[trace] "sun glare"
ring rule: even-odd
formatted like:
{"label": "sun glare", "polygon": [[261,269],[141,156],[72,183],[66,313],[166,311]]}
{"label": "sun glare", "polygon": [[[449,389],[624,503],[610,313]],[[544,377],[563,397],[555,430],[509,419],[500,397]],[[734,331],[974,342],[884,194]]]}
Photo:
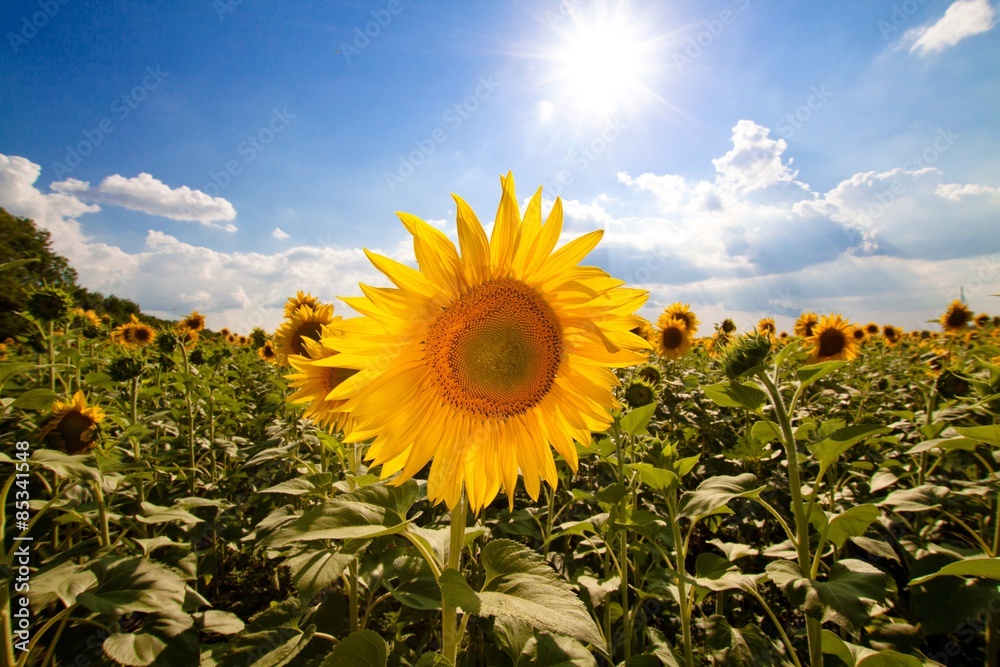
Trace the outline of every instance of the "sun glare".
{"label": "sun glare", "polygon": [[642,27],[620,10],[609,16],[584,16],[575,13],[560,32],[560,40],[553,48],[554,69],[551,80],[555,90],[553,95],[562,98],[563,103],[589,116],[605,116],[626,108],[634,109],[655,96],[649,85],[653,72],[653,41],[643,34]]}

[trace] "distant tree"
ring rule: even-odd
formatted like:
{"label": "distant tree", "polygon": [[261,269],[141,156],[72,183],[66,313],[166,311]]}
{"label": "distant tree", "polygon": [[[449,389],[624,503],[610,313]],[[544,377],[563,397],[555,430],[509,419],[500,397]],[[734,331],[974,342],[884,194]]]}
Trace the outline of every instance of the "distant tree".
{"label": "distant tree", "polygon": [[31,219],[16,217],[0,207],[0,264],[21,259],[34,259],[38,261],[11,269],[0,271],[0,340],[19,334],[27,329],[27,322],[16,313],[23,310],[29,289],[46,284],[63,286],[72,291],[76,289],[77,274],[65,258],[54,253],[50,246],[50,233],[46,230],[38,228]]}

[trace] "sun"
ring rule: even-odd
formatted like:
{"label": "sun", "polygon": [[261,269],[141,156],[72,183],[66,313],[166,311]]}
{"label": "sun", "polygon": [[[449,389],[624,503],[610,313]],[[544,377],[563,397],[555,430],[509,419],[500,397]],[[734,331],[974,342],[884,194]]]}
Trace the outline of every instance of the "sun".
{"label": "sun", "polygon": [[587,116],[605,118],[625,109],[634,110],[639,104],[656,96],[649,86],[654,73],[654,60],[657,41],[646,36],[643,24],[628,14],[623,4],[587,16],[582,10],[574,13],[557,30],[559,37],[549,56],[553,64],[551,82],[556,105],[563,109],[572,109]]}

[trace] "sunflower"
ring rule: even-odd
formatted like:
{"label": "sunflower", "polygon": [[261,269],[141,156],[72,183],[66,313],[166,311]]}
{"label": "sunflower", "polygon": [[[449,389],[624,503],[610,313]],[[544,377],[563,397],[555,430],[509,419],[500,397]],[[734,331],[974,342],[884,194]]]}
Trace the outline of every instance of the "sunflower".
{"label": "sunflower", "polygon": [[674,317],[670,317],[665,310],[657,322],[656,350],[661,357],[673,360],[677,360],[686,354],[690,350],[692,343],[691,337],[687,332],[687,326],[684,320]]}
{"label": "sunflower", "polygon": [[84,454],[95,446],[98,430],[98,425],[104,418],[104,411],[98,407],[87,407],[85,395],[78,390],[70,402],[55,401],[50,419],[38,434],[40,439],[70,454]]}
{"label": "sunflower", "polygon": [[867,335],[871,336],[875,336],[880,333],[880,329],[879,325],[874,322],[869,322],[864,328]]}
{"label": "sunflower", "polygon": [[307,292],[297,291],[296,296],[288,298],[284,307],[284,318],[291,318],[293,315],[301,306],[306,305],[314,309],[318,309],[322,304],[316,297]]}
{"label": "sunflower", "polygon": [[227,327],[224,327],[218,331],[218,336],[222,338],[223,339],[227,339],[231,332]]}
{"label": "sunflower", "polygon": [[689,337],[693,339],[700,323],[697,317],[690,309],[689,305],[680,302],[676,302],[664,309],[661,319],[665,316],[680,319],[684,324],[685,330]]}
{"label": "sunflower", "polygon": [[630,332],[649,342],[654,342],[656,334],[653,325],[646,319],[640,316],[636,316],[634,325],[630,330]]}
{"label": "sunflower", "polygon": [[859,327],[855,327],[853,331],[852,335],[855,341],[859,344],[863,343],[867,338],[867,334],[865,328]]}
{"label": "sunflower", "polygon": [[801,338],[807,338],[812,336],[814,328],[818,321],[818,317],[816,313],[808,312],[803,312],[794,323],[793,331],[795,335]]}
{"label": "sunflower", "polygon": [[200,336],[198,330],[183,328],[178,333],[179,342],[184,346],[185,349],[192,349],[198,341]]}
{"label": "sunflower", "polygon": [[882,329],[882,333],[885,341],[890,345],[894,345],[901,339],[901,331],[891,324],[885,324]]}
{"label": "sunflower", "polygon": [[8,354],[8,344],[0,342],[0,361],[6,361]]}
{"label": "sunflower", "polygon": [[707,353],[713,358],[718,358],[723,352],[725,348],[733,339],[735,335],[727,332],[720,327],[707,341],[705,345]]}
{"label": "sunflower", "polygon": [[[338,352],[319,341],[306,338],[303,343],[308,348],[309,356],[293,355],[288,359],[289,363],[297,372],[286,376],[291,387],[298,390],[287,399],[295,403],[309,403],[304,414],[318,423],[321,427],[351,433],[353,423],[348,415],[340,410],[346,401],[326,398],[346,380],[356,374],[356,370],[319,363],[325,360],[326,364],[333,363]],[[324,327],[324,336],[329,340],[334,334]]]}
{"label": "sunflower", "polygon": [[809,358],[809,363],[814,363],[833,360],[852,360],[858,355],[858,344],[853,335],[855,327],[837,313],[832,315],[819,317],[812,334],[805,340],[814,347]]}
{"label": "sunflower", "polygon": [[250,340],[248,336],[244,335],[239,335],[237,338],[237,344],[240,346],[245,346],[249,344]]}
{"label": "sunflower", "polygon": [[299,365],[327,366],[359,371],[326,396],[326,401],[347,400],[339,409],[357,423],[345,442],[376,438],[365,456],[387,476],[402,471],[397,481],[409,479],[432,459],[427,486],[429,500],[455,507],[464,489],[474,512],[486,506],[503,488],[512,507],[519,469],[529,496],[537,500],[542,478],[555,488],[558,478],[550,444],[576,470],[576,444],[589,445],[592,431],[603,431],[613,423],[610,409],[620,407],[611,390],[619,383],[611,369],[644,363],[649,344],[633,333],[634,313],[648,298],[645,291],[627,289],[601,269],[577,265],[598,244],[603,232],[595,231],[554,250],[562,229],[562,203],[558,197],[544,226],[541,219],[541,188],[532,196],[522,220],[512,174],[501,178],[502,197],[490,239],[471,208],[456,195],[459,252],[443,233],[415,216],[399,213],[402,223],[413,236],[418,270],[368,252],[369,260],[397,286],[393,288],[362,287],[363,297],[343,299],[363,316],[341,322],[341,335],[322,338],[322,345],[339,354]]}
{"label": "sunflower", "polygon": [[196,311],[193,311],[177,324],[178,329],[184,329],[195,332],[201,331],[205,326],[205,317]]}
{"label": "sunflower", "polygon": [[623,392],[623,396],[625,401],[630,407],[635,408],[644,406],[654,402],[656,398],[656,394],[654,386],[645,380],[637,378],[628,383]]}
{"label": "sunflower", "polygon": [[765,317],[760,319],[757,324],[756,330],[759,334],[767,337],[773,340],[775,336],[776,326],[774,319],[769,317]]}
{"label": "sunflower", "polygon": [[263,345],[257,349],[257,355],[263,360],[269,363],[277,363],[277,354],[271,341],[266,341]]}
{"label": "sunflower", "polygon": [[636,371],[636,375],[651,385],[656,386],[662,381],[662,373],[658,367],[652,364],[645,364]]}
{"label": "sunflower", "polygon": [[946,332],[957,332],[964,331],[973,318],[972,312],[968,308],[961,300],[955,299],[948,307],[946,311],[939,319],[940,323]]}
{"label": "sunflower", "polygon": [[329,324],[334,321],[333,306],[328,304],[314,308],[309,305],[302,305],[287,318],[275,333],[273,338],[279,365],[288,366],[288,358],[294,355],[309,356],[304,341],[308,339],[318,340],[321,336],[323,326]]}
{"label": "sunflower", "polygon": [[30,292],[26,304],[27,311],[35,318],[42,321],[50,322],[63,320],[69,316],[73,307],[73,300],[70,294],[64,289],[60,287],[45,285]]}
{"label": "sunflower", "polygon": [[975,323],[977,327],[981,328],[985,328],[991,325],[992,322],[992,318],[989,314],[981,313],[975,317]]}
{"label": "sunflower", "polygon": [[96,328],[100,328],[102,323],[100,318],[93,310],[76,307],[72,312],[75,319],[78,324],[85,327],[87,326]]}
{"label": "sunflower", "polygon": [[726,318],[717,326],[717,330],[718,330],[726,334],[733,334],[736,330],[736,326],[734,321],[730,318]]}
{"label": "sunflower", "polygon": [[238,343],[238,335],[234,333],[229,333],[226,337],[226,341],[230,344],[234,345]]}

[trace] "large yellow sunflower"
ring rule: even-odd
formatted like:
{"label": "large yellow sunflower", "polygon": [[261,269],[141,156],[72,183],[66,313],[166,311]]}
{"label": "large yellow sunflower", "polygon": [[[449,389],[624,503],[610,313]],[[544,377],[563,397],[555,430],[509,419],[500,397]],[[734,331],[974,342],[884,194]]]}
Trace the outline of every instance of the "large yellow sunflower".
{"label": "large yellow sunflower", "polygon": [[948,332],[964,332],[973,318],[973,314],[963,302],[956,298],[948,307],[945,313],[941,316],[939,320],[944,330]]}
{"label": "large yellow sunflower", "polygon": [[69,454],[82,454],[94,448],[99,424],[104,418],[104,411],[98,407],[87,407],[85,394],[78,390],[70,402],[58,401],[53,404],[51,418],[39,433],[39,439],[64,451]]}
{"label": "large yellow sunflower", "polygon": [[808,312],[802,312],[794,324],[793,331],[795,335],[803,338],[807,338],[813,335],[813,330],[818,321],[818,317],[816,313]]}
{"label": "large yellow sunflower", "polygon": [[852,360],[858,355],[858,342],[854,336],[855,327],[838,314],[819,317],[817,322],[812,329],[812,335],[805,340],[813,348],[809,358],[810,363],[834,360]]}
{"label": "large yellow sunflower", "polygon": [[673,317],[681,320],[684,324],[686,332],[690,338],[694,338],[700,323],[697,317],[690,309],[689,305],[680,302],[676,302],[665,308],[661,317],[662,320],[665,315],[668,318]]}
{"label": "large yellow sunflower", "polygon": [[669,315],[665,310],[657,322],[657,330],[656,351],[663,358],[676,360],[685,355],[692,348],[692,337],[688,334],[686,321]]}
{"label": "large yellow sunflower", "polygon": [[286,319],[275,333],[273,339],[279,365],[288,366],[288,358],[293,355],[309,356],[305,343],[308,339],[317,340],[321,337],[322,327],[334,321],[333,306],[328,304],[315,307],[308,305],[301,305]]}
{"label": "large yellow sunflower", "polygon": [[490,238],[467,203],[455,195],[460,253],[443,233],[412,214],[398,214],[413,239],[419,270],[369,252],[371,262],[395,284],[394,288],[360,286],[365,296],[343,299],[363,316],[340,322],[340,335],[322,338],[322,344],[338,354],[307,363],[358,371],[326,396],[326,401],[347,401],[336,410],[347,413],[355,424],[346,441],[359,441],[375,436],[366,457],[381,468],[383,477],[402,471],[397,481],[407,480],[433,459],[427,485],[428,499],[455,507],[464,489],[474,512],[485,506],[503,489],[512,503],[520,469],[528,495],[537,499],[542,478],[554,487],[558,478],[550,444],[576,470],[576,443],[590,444],[592,431],[604,431],[612,422],[610,408],[619,407],[611,389],[619,383],[610,369],[644,363],[649,344],[630,331],[637,324],[633,314],[648,298],[645,291],[629,289],[600,269],[577,265],[598,244],[603,232],[595,231],[554,250],[562,229],[562,203],[557,198],[544,226],[541,217],[541,188],[530,200],[522,220],[512,174],[501,178],[502,198]]}

